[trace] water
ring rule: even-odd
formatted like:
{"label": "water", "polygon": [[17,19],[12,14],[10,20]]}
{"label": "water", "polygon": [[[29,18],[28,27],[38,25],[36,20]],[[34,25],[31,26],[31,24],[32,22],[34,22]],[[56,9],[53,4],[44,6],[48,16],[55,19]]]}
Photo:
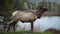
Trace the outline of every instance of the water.
{"label": "water", "polygon": [[[49,17],[45,16],[47,17],[41,17],[41,19],[37,19],[34,23],[34,31],[40,32],[44,32],[45,30],[50,28],[54,28],[58,30],[60,30],[60,16],[53,16]],[[32,25],[29,23],[23,23],[19,21],[18,22],[17,25],[18,23],[17,31],[26,30],[30,30],[32,28],[30,26]]]}

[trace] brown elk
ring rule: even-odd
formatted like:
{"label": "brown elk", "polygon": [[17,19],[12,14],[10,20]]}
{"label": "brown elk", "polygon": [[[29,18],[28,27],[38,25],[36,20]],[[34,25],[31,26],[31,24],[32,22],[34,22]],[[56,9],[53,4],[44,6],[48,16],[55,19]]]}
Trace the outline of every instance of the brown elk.
{"label": "brown elk", "polygon": [[8,32],[10,28],[10,26],[13,26],[15,32],[15,25],[19,20],[24,23],[25,22],[31,22],[31,29],[33,32],[33,22],[37,19],[39,19],[44,12],[47,11],[47,7],[44,5],[42,5],[38,7],[37,10],[33,11],[35,10],[30,11],[32,10],[28,11],[22,11],[18,10],[12,13],[12,20],[7,31]]}

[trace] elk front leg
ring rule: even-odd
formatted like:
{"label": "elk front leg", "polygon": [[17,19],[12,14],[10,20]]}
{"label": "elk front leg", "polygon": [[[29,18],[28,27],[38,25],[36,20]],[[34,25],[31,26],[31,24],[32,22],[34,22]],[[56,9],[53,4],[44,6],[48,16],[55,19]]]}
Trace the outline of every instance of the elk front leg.
{"label": "elk front leg", "polygon": [[31,31],[33,31],[33,22],[31,22]]}

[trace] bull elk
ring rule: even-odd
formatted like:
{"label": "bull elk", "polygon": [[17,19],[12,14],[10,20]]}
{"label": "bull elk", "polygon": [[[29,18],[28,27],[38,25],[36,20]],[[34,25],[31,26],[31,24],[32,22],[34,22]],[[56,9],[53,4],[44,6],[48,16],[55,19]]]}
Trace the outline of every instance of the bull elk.
{"label": "bull elk", "polygon": [[33,23],[35,20],[40,18],[43,13],[47,11],[47,9],[46,5],[42,5],[38,7],[37,10],[24,11],[22,11],[18,10],[12,13],[12,20],[8,28],[7,33],[12,25],[14,29],[15,32],[15,26],[18,21],[21,21],[22,23],[27,22],[31,22],[31,31],[33,31]]}

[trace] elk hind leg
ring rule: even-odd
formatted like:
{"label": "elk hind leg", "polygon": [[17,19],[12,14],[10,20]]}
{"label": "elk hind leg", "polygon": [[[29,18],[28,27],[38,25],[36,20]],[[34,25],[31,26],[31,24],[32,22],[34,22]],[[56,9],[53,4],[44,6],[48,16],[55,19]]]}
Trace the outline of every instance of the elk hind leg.
{"label": "elk hind leg", "polygon": [[7,33],[9,31],[11,26],[12,26],[12,23],[10,23],[8,28]]}

